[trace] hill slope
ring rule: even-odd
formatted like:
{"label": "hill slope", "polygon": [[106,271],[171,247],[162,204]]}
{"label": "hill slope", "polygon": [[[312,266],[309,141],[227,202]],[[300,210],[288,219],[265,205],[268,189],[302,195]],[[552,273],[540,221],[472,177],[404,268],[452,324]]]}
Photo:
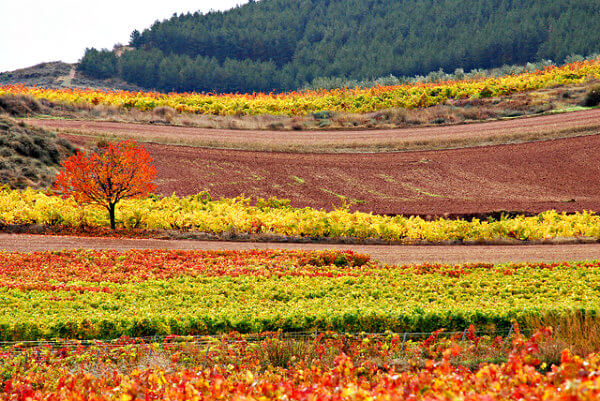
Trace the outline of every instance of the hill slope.
{"label": "hill slope", "polygon": [[52,184],[54,178],[60,167],[61,160],[73,154],[75,149],[68,141],[59,138],[54,134],[41,129],[28,126],[23,123],[18,123],[11,119],[0,115],[0,185],[7,184],[11,187],[16,188],[32,187],[37,188],[45,188]]}
{"label": "hill slope", "polygon": [[174,15],[171,19],[156,23],[142,33],[134,32],[130,40],[135,50],[125,52],[119,57],[113,52],[88,49],[79,69],[89,75],[102,78],[120,76],[130,83],[161,90],[245,92],[294,89],[318,77],[344,77],[354,79],[370,79],[387,75],[408,76],[427,73],[441,68],[445,70],[499,67],[504,64],[516,64],[547,58],[561,62],[570,54],[588,54],[600,51],[600,31],[590,28],[600,25],[600,4],[595,0],[534,0],[527,2],[508,0],[264,0],[257,2],[253,1],[230,11],[201,14]]}
{"label": "hill slope", "polygon": [[43,88],[55,89],[78,88],[87,88],[137,91],[143,89],[135,85],[127,83],[117,78],[105,79],[93,78],[86,76],[76,71],[76,64],[71,64],[58,61],[42,63],[33,66],[12,71],[0,73],[0,86],[22,84],[28,86],[35,86]]}

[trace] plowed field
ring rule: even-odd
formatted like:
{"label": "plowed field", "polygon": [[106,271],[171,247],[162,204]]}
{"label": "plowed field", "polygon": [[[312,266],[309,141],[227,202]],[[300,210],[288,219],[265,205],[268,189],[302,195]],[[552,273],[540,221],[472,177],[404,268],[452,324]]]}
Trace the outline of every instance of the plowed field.
{"label": "plowed field", "polygon": [[[264,197],[274,196],[291,199],[293,205],[300,207],[309,206],[329,209],[342,203],[342,196],[353,202],[356,209],[373,213],[434,215],[483,213],[502,210],[530,212],[535,213],[550,209],[562,211],[600,210],[600,135],[540,142],[438,151],[369,154],[304,154],[223,150],[155,144],[144,144],[154,158],[158,173],[157,183],[159,192],[166,195],[171,194],[188,195],[207,189],[215,196],[233,197],[242,194]],[[85,143],[86,137],[65,135],[74,142]]]}

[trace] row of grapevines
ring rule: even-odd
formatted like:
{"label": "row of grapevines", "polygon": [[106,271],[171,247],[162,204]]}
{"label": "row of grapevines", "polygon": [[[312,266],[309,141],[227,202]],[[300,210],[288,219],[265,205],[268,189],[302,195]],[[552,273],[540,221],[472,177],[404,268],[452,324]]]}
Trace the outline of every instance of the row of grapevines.
{"label": "row of grapevines", "polygon": [[[471,240],[476,241],[503,238],[515,238],[521,240],[584,236],[600,238],[600,216],[590,212],[567,214],[548,211],[534,217],[522,216],[491,221],[475,219],[471,221],[443,219],[427,221],[418,217],[385,216],[339,209],[330,212],[308,208],[298,209],[285,206],[252,206],[249,198],[211,200],[205,193],[188,197],[160,197],[152,196],[144,199],[126,200],[121,203],[117,212],[117,220],[127,228],[191,230],[219,234],[228,233],[266,233],[290,236],[371,238],[393,241],[406,241],[423,240],[436,242],[448,240]],[[80,207],[71,199],[66,199],[30,189],[22,191],[0,188],[0,225],[17,224],[41,224],[74,227],[86,226],[97,227],[109,227],[108,215],[104,209],[92,206]]]}
{"label": "row of grapevines", "polygon": [[[549,366],[540,350],[551,341],[549,330],[537,332],[529,340],[518,334],[510,343],[498,337],[493,344],[469,333],[468,340],[441,341],[433,336],[422,342],[408,346],[398,336],[353,338],[317,338],[311,342],[292,341],[269,336],[258,342],[250,342],[233,334],[227,341],[188,344],[172,339],[163,344],[147,344],[124,340],[115,343],[99,343],[88,348],[67,343],[27,349],[20,345],[0,350],[0,400],[162,400],[295,400],[299,401],[352,400],[470,400],[474,401],[519,400],[594,400],[600,398],[600,359],[597,354],[582,358],[563,350],[560,360]],[[465,365],[478,360],[482,362],[475,364],[471,370]],[[490,359],[504,362],[491,363]]]}
{"label": "row of grapevines", "polygon": [[440,328],[461,329],[471,324],[507,330],[514,320],[523,322],[550,313],[563,314],[573,310],[600,312],[600,262],[582,263],[495,265],[483,264],[455,266],[433,265],[409,266],[385,266],[374,264],[362,255],[341,252],[313,253],[250,251],[227,253],[202,253],[186,251],[132,251],[120,254],[113,252],[72,251],[55,253],[22,254],[0,253],[0,339],[11,340],[50,338],[114,338],[126,335],[135,337],[156,335],[221,333],[233,330],[241,332],[328,330],[357,332],[412,331],[432,331]]}
{"label": "row of grapevines", "polygon": [[325,110],[358,113],[362,113],[391,108],[417,108],[430,106],[445,102],[451,99],[492,97],[568,84],[579,83],[591,78],[600,78],[600,59],[583,62],[578,62],[560,67],[549,67],[539,71],[501,77],[466,81],[456,81],[427,84],[423,83],[397,86],[293,92],[280,94],[226,94],[170,93],[111,91],[84,89],[64,89],[60,90],[14,85],[0,87],[0,95],[11,94],[23,94],[58,102],[112,105],[125,108],[135,108],[146,111],[161,106],[169,106],[181,112],[220,115],[258,115],[263,114],[286,115],[303,115]]}

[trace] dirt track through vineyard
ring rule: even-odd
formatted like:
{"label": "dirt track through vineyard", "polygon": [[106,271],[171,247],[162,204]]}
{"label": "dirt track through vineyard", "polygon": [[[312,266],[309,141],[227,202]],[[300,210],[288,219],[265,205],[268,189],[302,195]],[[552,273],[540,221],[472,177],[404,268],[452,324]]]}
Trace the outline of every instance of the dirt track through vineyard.
{"label": "dirt track through vineyard", "polygon": [[399,246],[353,245],[301,244],[276,243],[224,242],[173,240],[102,238],[5,234],[0,234],[0,251],[17,252],[31,252],[80,249],[110,249],[122,251],[130,249],[185,249],[212,250],[277,249],[295,249],[312,250],[335,249],[350,250],[371,255],[373,259],[389,264],[432,263],[440,263],[455,264],[471,262],[503,263],[508,262],[552,262],[590,260],[600,260],[600,244],[553,245],[473,246]]}
{"label": "dirt track through vineyard", "polygon": [[335,150],[347,152],[387,150],[400,150],[404,147],[442,148],[459,147],[470,144],[475,145],[509,141],[522,135],[532,138],[569,131],[600,131],[600,109],[590,110],[543,116],[490,122],[436,127],[424,127],[384,130],[344,131],[264,131],[209,129],[125,123],[90,121],[48,120],[27,120],[31,124],[49,129],[57,129],[95,135],[117,135],[139,140],[181,145],[196,145],[208,147],[234,148],[252,150],[299,150],[305,152]]}

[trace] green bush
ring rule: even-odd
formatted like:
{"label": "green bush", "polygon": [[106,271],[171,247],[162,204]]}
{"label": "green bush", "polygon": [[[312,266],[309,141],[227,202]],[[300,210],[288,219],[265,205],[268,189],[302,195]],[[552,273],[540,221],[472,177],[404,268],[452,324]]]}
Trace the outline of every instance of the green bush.
{"label": "green bush", "polygon": [[322,111],[320,111],[313,113],[313,118],[317,120],[324,120],[331,119],[333,116],[333,112],[326,110]]}

